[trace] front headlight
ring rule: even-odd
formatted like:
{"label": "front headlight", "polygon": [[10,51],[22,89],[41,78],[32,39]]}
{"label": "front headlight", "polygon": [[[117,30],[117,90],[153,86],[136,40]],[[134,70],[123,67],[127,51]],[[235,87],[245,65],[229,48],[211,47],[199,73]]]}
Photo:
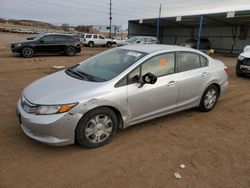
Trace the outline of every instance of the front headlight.
{"label": "front headlight", "polygon": [[19,44],[15,44],[16,49],[17,48],[21,46],[22,44],[20,42]]}
{"label": "front headlight", "polygon": [[39,106],[36,112],[37,115],[44,115],[55,114],[67,112],[69,111],[79,103],[71,103],[73,104],[57,105],[43,105]]}
{"label": "front headlight", "polygon": [[241,61],[245,59],[246,58],[240,55],[238,56],[238,60],[242,60]]}

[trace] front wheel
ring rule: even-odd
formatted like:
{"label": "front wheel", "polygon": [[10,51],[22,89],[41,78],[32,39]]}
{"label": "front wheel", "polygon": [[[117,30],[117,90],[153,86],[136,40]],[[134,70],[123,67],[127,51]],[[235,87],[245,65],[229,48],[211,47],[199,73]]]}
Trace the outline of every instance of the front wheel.
{"label": "front wheel", "polygon": [[94,42],[90,41],[88,44],[89,47],[94,47]]}
{"label": "front wheel", "polygon": [[34,52],[34,50],[30,47],[24,47],[21,52],[21,55],[24,57],[28,58],[33,56]]}
{"label": "front wheel", "polygon": [[198,108],[200,111],[207,112],[211,110],[212,110],[215,105],[217,101],[219,96],[219,92],[218,88],[214,85],[212,85],[208,87],[203,94],[202,98],[201,99],[200,104]]}
{"label": "front wheel", "polygon": [[105,107],[102,107],[92,110],[86,114],[84,116],[79,122],[76,129],[76,139],[81,146],[89,148],[93,148],[101,146],[106,144],[110,141],[112,136],[116,133],[118,125],[118,121],[116,115],[110,108]]}

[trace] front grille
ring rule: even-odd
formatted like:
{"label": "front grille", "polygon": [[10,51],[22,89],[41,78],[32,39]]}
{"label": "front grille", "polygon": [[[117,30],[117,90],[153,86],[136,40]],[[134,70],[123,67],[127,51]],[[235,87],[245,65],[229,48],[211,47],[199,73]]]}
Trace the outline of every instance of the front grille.
{"label": "front grille", "polygon": [[243,63],[241,64],[248,66],[250,66],[250,59],[244,59]]}
{"label": "front grille", "polygon": [[21,105],[24,110],[28,113],[35,113],[38,107],[38,106],[30,102],[24,97],[22,97],[21,101]]}

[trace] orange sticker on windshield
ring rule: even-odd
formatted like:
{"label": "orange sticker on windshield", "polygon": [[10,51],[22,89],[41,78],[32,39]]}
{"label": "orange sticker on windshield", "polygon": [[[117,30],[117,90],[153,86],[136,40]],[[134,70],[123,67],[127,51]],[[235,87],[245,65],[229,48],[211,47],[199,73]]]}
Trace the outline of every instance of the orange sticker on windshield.
{"label": "orange sticker on windshield", "polygon": [[160,62],[160,66],[166,66],[167,65],[167,61],[165,59],[161,59]]}

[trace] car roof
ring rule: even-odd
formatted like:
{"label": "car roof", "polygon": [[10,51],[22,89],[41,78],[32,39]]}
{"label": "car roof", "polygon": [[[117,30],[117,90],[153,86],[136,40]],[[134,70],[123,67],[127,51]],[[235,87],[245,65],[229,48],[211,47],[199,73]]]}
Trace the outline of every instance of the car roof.
{"label": "car roof", "polygon": [[158,51],[167,51],[165,52],[172,51],[186,51],[199,52],[199,51],[194,49],[180,46],[175,45],[171,45],[155,44],[144,44],[140,45],[136,44],[138,45],[128,45],[120,47],[119,48],[130,50],[142,52],[147,53],[152,53]]}
{"label": "car roof", "polygon": [[72,38],[72,35],[71,34],[57,33],[46,33],[42,35],[45,35],[43,36],[48,35],[56,35],[67,36],[71,36]]}

